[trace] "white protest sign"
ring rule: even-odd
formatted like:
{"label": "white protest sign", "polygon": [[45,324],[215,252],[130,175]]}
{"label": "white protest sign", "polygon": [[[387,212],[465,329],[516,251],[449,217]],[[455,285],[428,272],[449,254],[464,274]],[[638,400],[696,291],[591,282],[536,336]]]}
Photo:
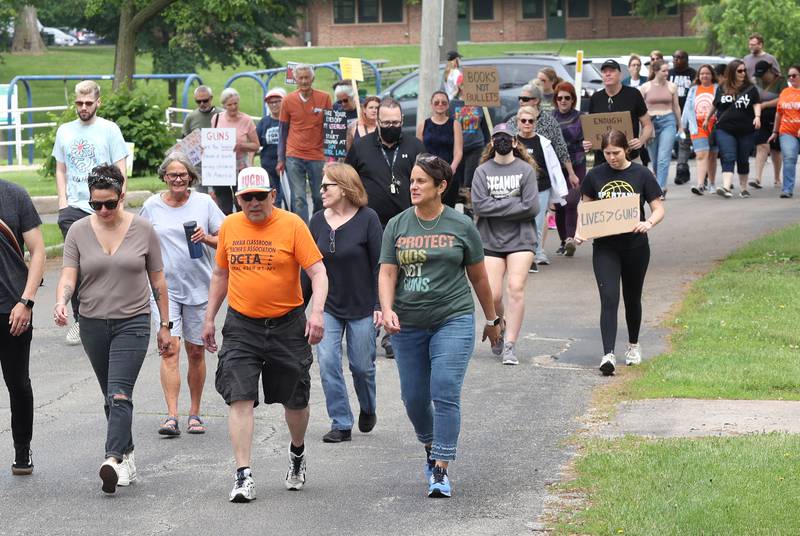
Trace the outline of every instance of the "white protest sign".
{"label": "white protest sign", "polygon": [[207,186],[236,186],[236,156],[234,150],[236,143],[236,128],[203,128],[201,134],[201,142],[203,150],[202,163],[202,185]]}

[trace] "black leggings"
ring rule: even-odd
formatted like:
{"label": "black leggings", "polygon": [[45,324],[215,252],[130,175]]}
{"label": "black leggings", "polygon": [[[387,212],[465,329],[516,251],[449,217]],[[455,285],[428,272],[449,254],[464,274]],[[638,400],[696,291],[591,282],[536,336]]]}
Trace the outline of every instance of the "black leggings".
{"label": "black leggings", "polygon": [[0,314],[0,362],[5,383],[8,389],[11,414],[11,429],[14,447],[29,447],[32,436],[34,401],[29,372],[30,349],[33,329],[32,327],[21,335],[15,336],[10,335],[9,314]]}
{"label": "black leggings", "polygon": [[625,307],[625,313],[630,343],[638,343],[642,314],[641,298],[644,281],[650,257],[649,244],[631,249],[619,249],[594,245],[593,250],[593,266],[600,296],[601,306],[600,323],[604,354],[613,353],[615,348],[620,290],[620,280],[622,284],[622,291]]}

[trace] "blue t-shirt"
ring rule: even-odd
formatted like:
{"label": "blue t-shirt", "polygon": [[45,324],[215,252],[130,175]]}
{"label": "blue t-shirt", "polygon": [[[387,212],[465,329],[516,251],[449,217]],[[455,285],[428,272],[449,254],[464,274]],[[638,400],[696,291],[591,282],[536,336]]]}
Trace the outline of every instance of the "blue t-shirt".
{"label": "blue t-shirt", "polygon": [[90,213],[94,212],[89,205],[89,194],[87,177],[93,168],[99,165],[109,165],[129,156],[128,149],[119,127],[114,123],[100,117],[95,117],[94,121],[87,126],[78,119],[60,126],[57,132],[52,154],[58,162],[66,164],[67,201],[68,205]]}
{"label": "blue t-shirt", "polygon": [[276,166],[278,159],[277,155],[278,151],[279,131],[279,120],[266,114],[259,122],[256,127],[257,135],[261,145],[260,159],[262,168],[271,169]]}

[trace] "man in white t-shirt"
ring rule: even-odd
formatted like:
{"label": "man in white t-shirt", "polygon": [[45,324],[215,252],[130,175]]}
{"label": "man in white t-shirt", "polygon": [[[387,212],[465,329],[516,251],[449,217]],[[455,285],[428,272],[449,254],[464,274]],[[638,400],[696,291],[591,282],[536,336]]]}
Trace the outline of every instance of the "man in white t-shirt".
{"label": "man in white t-shirt", "polygon": [[[93,81],[81,81],[75,87],[75,103],[79,118],[71,122],[61,125],[57,132],[52,154],[56,160],[56,180],[59,212],[58,225],[64,237],[74,222],[93,213],[89,205],[89,194],[87,176],[94,167],[105,164],[114,164],[126,175],[127,146],[119,128],[116,124],[96,115],[100,102],[100,87]],[[77,289],[72,298],[72,305],[75,322],[68,331],[66,339],[68,344],[80,344],[80,335],[78,323],[78,294]]]}

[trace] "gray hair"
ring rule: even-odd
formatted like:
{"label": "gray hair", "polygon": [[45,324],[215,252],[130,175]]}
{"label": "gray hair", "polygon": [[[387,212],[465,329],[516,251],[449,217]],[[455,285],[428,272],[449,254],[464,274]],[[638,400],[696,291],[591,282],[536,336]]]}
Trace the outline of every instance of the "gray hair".
{"label": "gray hair", "polygon": [[530,94],[531,97],[537,99],[541,101],[542,97],[541,89],[537,86],[529,83],[521,87],[521,92]]}
{"label": "gray hair", "polygon": [[351,98],[355,97],[353,89],[351,85],[343,84],[337,84],[334,90],[334,96],[338,95],[343,94]]}
{"label": "gray hair", "polygon": [[302,63],[298,63],[300,64],[295,65],[292,72],[297,73],[301,71],[307,71],[311,73],[312,79],[315,75],[314,67],[310,64]]}
{"label": "gray hair", "polygon": [[232,87],[228,87],[223,90],[220,96],[220,100],[223,105],[226,103],[229,98],[234,97],[240,97],[239,92]]}
{"label": "gray hair", "polygon": [[171,163],[177,162],[184,166],[190,177],[188,184],[191,186],[201,179],[200,178],[196,169],[185,154],[177,151],[175,151],[168,154],[158,168],[157,172],[160,179],[165,182],[165,176],[167,168]]}
{"label": "gray hair", "polygon": [[195,97],[200,93],[206,93],[211,97],[213,97],[213,92],[211,88],[202,84],[195,89],[193,94]]}
{"label": "gray hair", "polygon": [[100,97],[100,87],[95,81],[91,80],[85,80],[76,84],[75,89],[75,95],[86,95],[91,93],[96,100]]}

